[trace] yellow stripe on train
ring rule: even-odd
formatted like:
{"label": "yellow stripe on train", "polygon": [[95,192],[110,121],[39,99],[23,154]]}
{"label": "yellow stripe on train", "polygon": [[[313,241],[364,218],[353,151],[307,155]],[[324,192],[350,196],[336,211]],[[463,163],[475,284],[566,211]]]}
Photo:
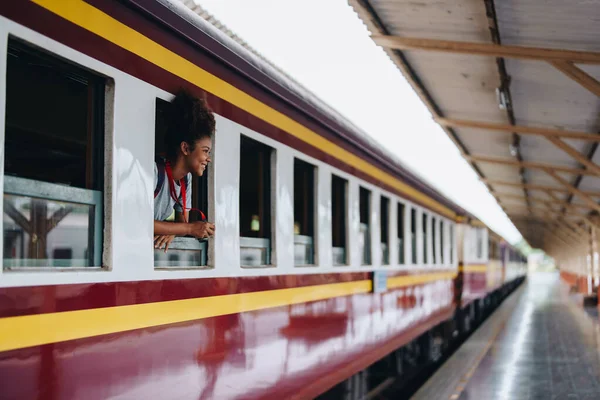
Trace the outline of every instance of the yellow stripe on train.
{"label": "yellow stripe on train", "polygon": [[[0,352],[34,346],[101,335],[203,319],[213,317],[322,300],[338,297],[372,292],[372,280],[356,281],[228,295],[110,307],[4,318],[0,319]],[[446,272],[393,277],[388,280],[387,287],[391,289],[427,283],[445,279],[452,279],[456,275],[452,272]]]}
{"label": "yellow stripe on train", "polygon": [[485,273],[488,271],[488,267],[489,266],[481,264],[483,265],[473,265],[461,266],[459,267],[459,271],[471,273]]}

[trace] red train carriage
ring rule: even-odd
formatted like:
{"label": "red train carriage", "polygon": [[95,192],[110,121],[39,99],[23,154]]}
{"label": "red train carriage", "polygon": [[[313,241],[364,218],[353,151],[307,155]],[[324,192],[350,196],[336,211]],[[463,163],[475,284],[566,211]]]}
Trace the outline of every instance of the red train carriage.
{"label": "red train carriage", "polygon": [[[180,5],[171,1],[37,0],[0,3],[0,133],[4,158],[0,179],[4,189],[0,281],[0,399],[139,398],[312,398],[316,396],[362,396],[392,376],[407,378],[438,357],[456,333],[458,269],[457,219],[468,215],[411,174],[366,135],[294,82]],[[153,250],[153,161],[164,135],[162,115],[172,92],[182,87],[207,98],[218,120],[214,154],[208,177],[193,182],[193,201],[217,226],[217,235],[208,242],[178,237],[167,254]]]}
{"label": "red train carriage", "polygon": [[509,293],[521,280],[526,273],[526,260],[519,251],[480,222],[475,220],[462,221],[457,225],[458,235],[458,258],[459,270],[458,281],[460,298],[458,302],[460,313],[459,317],[464,330],[469,331],[474,323],[498,305],[499,301]]}

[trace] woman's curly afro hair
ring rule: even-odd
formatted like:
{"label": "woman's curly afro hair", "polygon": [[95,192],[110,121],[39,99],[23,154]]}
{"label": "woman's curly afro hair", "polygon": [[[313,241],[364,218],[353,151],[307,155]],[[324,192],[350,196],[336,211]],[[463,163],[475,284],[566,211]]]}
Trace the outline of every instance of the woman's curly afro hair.
{"label": "woman's curly afro hair", "polygon": [[207,137],[211,138],[215,131],[215,119],[213,114],[207,104],[205,99],[197,97],[185,89],[179,89],[170,104],[169,110],[167,114],[167,129],[165,137],[167,156],[171,159],[175,159],[178,154],[178,150],[182,142],[186,142],[190,147],[193,152],[196,141]]}

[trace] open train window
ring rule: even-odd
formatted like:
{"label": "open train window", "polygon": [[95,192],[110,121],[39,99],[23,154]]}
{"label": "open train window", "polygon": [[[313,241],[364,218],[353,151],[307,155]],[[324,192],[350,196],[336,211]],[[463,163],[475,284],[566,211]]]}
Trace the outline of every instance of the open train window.
{"label": "open train window", "polygon": [[479,228],[475,229],[476,235],[476,258],[479,260],[483,258],[483,251],[484,243],[483,230]]}
{"label": "open train window", "polygon": [[359,199],[360,219],[359,230],[360,228],[359,237],[359,244],[360,252],[362,255],[362,265],[371,265],[371,235],[370,231],[371,199],[371,195],[370,191],[360,186],[359,191]]}
{"label": "open train window", "polygon": [[89,70],[9,37],[7,54],[4,182],[3,269],[37,267],[79,267],[102,266],[103,193],[104,185],[104,114],[107,79]]}
{"label": "open train window", "polygon": [[314,210],[315,200],[315,166],[298,159],[294,159],[294,260],[296,265],[309,265],[314,264],[314,230],[315,214]]}
{"label": "open train window", "polygon": [[437,253],[436,255],[437,248],[436,244],[437,239],[436,235],[437,231],[436,226],[437,221],[435,217],[431,217],[432,237],[432,263],[436,265]]}
{"label": "open train window", "polygon": [[399,264],[405,264],[405,255],[404,250],[405,244],[404,240],[405,232],[404,234],[405,224],[405,205],[401,203],[397,203],[397,231],[398,253],[398,260]]}
{"label": "open train window", "polygon": [[[155,249],[154,252],[155,267],[160,268],[175,267],[173,268],[181,267],[185,268],[203,266],[207,265],[208,240],[201,240],[191,237],[177,237],[169,246],[168,255],[161,249]],[[161,158],[165,160],[167,155],[165,141],[168,130],[168,114],[171,108],[171,103],[156,97],[155,112],[155,158]],[[208,184],[209,164],[202,177],[192,176],[192,187],[188,189],[191,194],[192,206],[193,210],[201,210],[208,219]],[[194,221],[201,220],[201,215],[195,211],[191,211],[188,216],[189,220]],[[174,212],[167,220],[174,221]],[[171,257],[171,255],[176,253],[177,257]],[[169,183],[165,180],[162,185]]]}
{"label": "open train window", "polygon": [[390,222],[389,215],[390,212],[389,207],[390,202],[388,198],[382,196],[380,200],[380,232],[381,254],[381,261],[383,265],[389,265],[389,226]]}
{"label": "open train window", "polygon": [[411,211],[411,222],[410,220],[411,226],[411,246],[412,264],[418,264],[418,259],[417,254],[418,256],[417,243],[417,213],[416,209],[412,208]]}
{"label": "open train window", "polygon": [[423,263],[426,264],[428,263],[428,236],[429,232],[428,225],[428,221],[427,214],[423,212],[422,217],[422,229],[423,241],[422,239],[423,245]]}
{"label": "open train window", "polygon": [[336,176],[332,176],[332,247],[333,265],[345,265],[348,263],[347,256],[347,212],[348,208],[347,203],[347,190],[348,184],[346,180]]}
{"label": "open train window", "polygon": [[440,220],[440,264],[444,264],[446,260],[446,232],[444,222],[443,220]]}
{"label": "open train window", "polygon": [[455,244],[454,239],[455,225],[450,225],[449,228],[449,244],[450,248],[449,257],[449,263],[453,264],[454,262],[454,248]]}
{"label": "open train window", "polygon": [[273,164],[274,149],[242,134],[240,148],[240,193],[239,198],[240,220],[240,253],[242,266],[262,266],[271,264],[271,170]]}

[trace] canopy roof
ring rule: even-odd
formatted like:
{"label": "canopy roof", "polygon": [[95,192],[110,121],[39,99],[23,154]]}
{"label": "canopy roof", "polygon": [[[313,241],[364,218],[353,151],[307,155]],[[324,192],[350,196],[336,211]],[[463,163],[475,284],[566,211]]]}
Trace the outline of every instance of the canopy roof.
{"label": "canopy roof", "polygon": [[600,196],[600,151],[596,151],[600,137],[600,7],[597,1],[477,0],[348,0],[367,26],[375,42],[382,46],[493,194],[516,226],[531,245],[552,253],[589,235],[600,209],[597,201]]}

